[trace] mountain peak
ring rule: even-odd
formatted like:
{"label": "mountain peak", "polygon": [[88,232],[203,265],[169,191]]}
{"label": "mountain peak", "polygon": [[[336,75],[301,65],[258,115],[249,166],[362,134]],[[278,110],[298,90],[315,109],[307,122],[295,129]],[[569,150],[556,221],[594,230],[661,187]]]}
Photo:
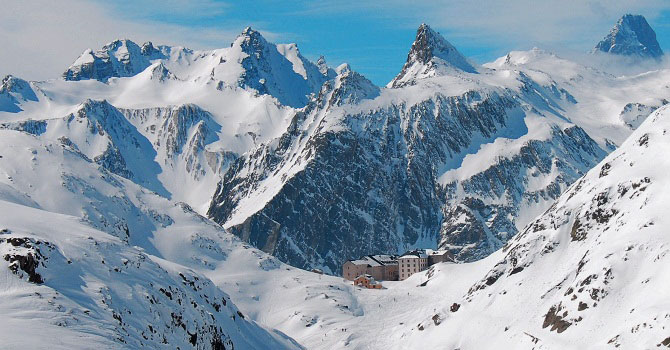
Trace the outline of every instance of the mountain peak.
{"label": "mountain peak", "polygon": [[432,29],[429,25],[422,23],[419,27],[414,41],[402,70],[389,85],[393,87],[401,87],[407,85],[413,85],[417,79],[438,75],[438,71],[444,69],[461,71],[471,73],[477,73],[476,68],[450,43],[441,35]]}
{"label": "mountain peak", "polygon": [[95,51],[88,49],[81,54],[63,75],[65,80],[76,81],[80,80],[95,79],[104,82],[113,77],[126,77],[133,76],[144,70],[151,64],[151,60],[165,58],[164,54],[150,42],[145,43],[141,47],[134,42],[128,39],[117,39],[103,46],[102,49]]}
{"label": "mountain peak", "polygon": [[248,26],[244,28],[241,34],[242,35],[260,35],[260,33],[252,28],[251,26]]}
{"label": "mountain peak", "polygon": [[0,111],[15,113],[22,111],[20,104],[27,101],[39,101],[29,82],[11,75],[8,75],[2,79],[0,86]]}
{"label": "mountain peak", "polygon": [[337,75],[334,79],[324,84],[320,93],[320,95],[331,93],[328,99],[328,105],[333,106],[340,106],[344,104],[357,104],[362,100],[376,98],[380,93],[380,89],[365,77],[351,68],[349,64],[344,63],[337,67],[335,71]]}
{"label": "mountain peak", "polygon": [[255,41],[259,41],[266,42],[265,38],[261,35],[261,33],[253,29],[249,26],[247,26],[241,33],[238,37],[236,41],[241,40],[244,42]]}
{"label": "mountain peak", "polygon": [[317,59],[316,66],[317,66],[319,71],[322,75],[327,76],[329,73],[329,68],[323,55],[321,55],[318,60]]}
{"label": "mountain peak", "polygon": [[253,29],[248,25],[235,40],[231,45],[231,47],[239,47],[241,51],[250,55],[254,54],[259,56],[262,51],[266,50],[269,44],[265,38],[263,37],[261,33]]}
{"label": "mountain peak", "polygon": [[620,18],[607,36],[597,44],[593,51],[594,53],[603,52],[620,55],[659,59],[664,54],[656,38],[656,34],[646,20],[644,16],[638,15],[627,14]]}
{"label": "mountain peak", "polygon": [[28,100],[37,101],[37,98],[34,93],[30,85],[27,81],[17,77],[10,75],[6,75],[2,80],[0,87],[0,94],[5,93],[14,93],[20,95],[24,100]]}

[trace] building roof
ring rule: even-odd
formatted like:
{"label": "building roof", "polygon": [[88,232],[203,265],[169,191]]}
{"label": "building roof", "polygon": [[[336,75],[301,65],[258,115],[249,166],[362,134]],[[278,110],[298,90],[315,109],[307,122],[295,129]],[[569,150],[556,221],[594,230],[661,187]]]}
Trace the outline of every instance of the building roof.
{"label": "building roof", "polygon": [[381,266],[381,264],[373,259],[372,259],[367,256],[365,256],[355,260],[350,260],[353,264],[358,265],[377,266]]}
{"label": "building roof", "polygon": [[364,278],[370,281],[371,284],[376,284],[378,283],[372,275],[366,274],[362,274],[355,278],[355,280],[357,280],[361,278]]}
{"label": "building roof", "polygon": [[398,257],[394,255],[369,255],[368,257],[371,259],[375,260],[377,262],[382,265],[398,265],[398,260],[397,262]]}
{"label": "building roof", "polygon": [[400,258],[400,259],[407,258],[427,258],[428,256],[425,250],[412,250],[414,251],[409,251],[403,254]]}
{"label": "building roof", "polygon": [[368,255],[354,260],[348,260],[352,263],[356,265],[364,265],[372,267],[378,266],[391,265],[397,264],[397,256],[391,255]]}

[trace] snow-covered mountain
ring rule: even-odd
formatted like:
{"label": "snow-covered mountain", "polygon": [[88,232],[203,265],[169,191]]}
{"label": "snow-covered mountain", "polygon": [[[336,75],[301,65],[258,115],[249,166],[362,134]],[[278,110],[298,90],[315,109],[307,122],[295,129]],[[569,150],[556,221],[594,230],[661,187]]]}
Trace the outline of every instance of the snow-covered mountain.
{"label": "snow-covered mountain", "polygon": [[37,97],[34,92],[29,82],[19,78],[10,75],[3,78],[2,83],[0,86],[0,111],[10,112],[15,113],[23,110],[18,106],[23,102],[32,101],[37,101]]}
{"label": "snow-covered mountain", "polygon": [[304,105],[310,95],[335,74],[322,58],[317,65],[304,58],[294,44],[276,45],[268,42],[256,31],[246,28],[229,48],[207,51],[195,51],[179,47],[154,46],[150,43],[139,46],[128,40],[114,41],[98,51],[87,50],[64,74],[65,79],[30,83],[11,76],[4,79],[0,96],[0,113],[4,112],[0,124],[4,128],[27,131],[49,140],[66,139],[86,155],[108,169],[168,198],[187,202],[202,213],[206,211],[217,183],[232,161],[257,145],[278,135],[285,130],[296,107]]}
{"label": "snow-covered mountain", "polygon": [[127,39],[113,41],[97,51],[87,50],[73,63],[63,75],[64,79],[70,81],[93,79],[106,82],[115,77],[130,77],[138,75],[151,66],[151,76],[160,79],[178,79],[202,81],[214,80],[219,88],[226,86],[254,89],[259,94],[268,94],[278,99],[282,104],[293,107],[301,107],[305,105],[310,94],[318,91],[323,82],[334,76],[333,70],[325,66],[325,60],[319,67],[302,56],[295,44],[287,44],[277,45],[267,42],[259,32],[247,27],[228,48],[210,51],[194,51],[183,47],[155,46],[150,42],[144,43],[141,47]]}
{"label": "snow-covered mountain", "polygon": [[[670,341],[660,336],[668,316],[659,311],[665,305],[647,286],[660,289],[668,279],[659,267],[667,247],[661,234],[664,182],[657,171],[666,165],[651,158],[664,152],[670,71],[662,69],[619,77],[538,49],[512,52],[491,63],[476,66],[439,34],[423,23],[397,78],[380,88],[346,64],[330,69],[322,57],[314,64],[301,55],[295,44],[272,44],[249,27],[227,48],[202,51],[117,40],[96,51],[88,50],[58,79],[32,83],[9,75],[0,86],[0,208],[0,251],[3,270],[0,335],[7,347],[106,348],[408,348],[423,344],[453,348],[486,347],[503,344],[550,348],[587,344],[632,347],[635,334],[644,334],[645,348]],[[440,264],[403,282],[386,282],[384,291],[362,291],[336,277],[309,272],[285,264],[337,273],[346,258],[373,253],[399,253],[411,247],[438,247],[451,250],[464,264]],[[597,319],[614,314],[617,326],[606,328]],[[38,329],[47,336],[27,338],[26,329]],[[622,20],[621,28],[639,28]],[[629,271],[650,271],[639,277]]]}
{"label": "snow-covered mountain", "polygon": [[[151,61],[155,60],[164,59],[171,56],[172,47],[162,46],[156,49],[151,42],[144,43],[141,47],[130,40],[124,39],[114,41],[105,45],[102,49],[95,51],[88,49],[71,65],[63,75],[64,80],[74,81],[88,79],[95,79],[101,81],[106,81],[113,77],[126,77],[133,76],[141,72],[151,65]],[[180,52],[176,54],[188,54],[189,50],[175,50]]]}
{"label": "snow-covered mountain", "polygon": [[457,49],[442,36],[423,22],[417,30],[416,38],[412,45],[406,61],[401,71],[387,86],[395,88],[415,84],[417,79],[424,78],[447,73],[458,73],[458,71],[462,71],[470,73],[476,73],[476,69],[473,64],[466,59]]}
{"label": "snow-covered mountain", "polygon": [[[207,213],[246,240],[292,264],[303,267],[323,267],[335,273],[345,258],[373,252],[398,252],[413,246],[442,246],[450,249],[464,261],[482,258],[500,247],[533,217],[544,210],[570,184],[625,139],[649,112],[666,103],[670,92],[658,86],[669,74],[664,70],[620,78],[537,50],[514,52],[490,64],[476,67],[426,24],[420,26],[404,67],[388,88],[379,88],[345,65],[334,71],[321,59],[315,64],[303,58],[294,44],[276,45],[268,42],[257,32],[247,27],[229,48],[206,51],[146,44],[140,47],[127,40],[111,43],[102,50],[86,54],[113,68],[99,70],[113,73],[72,81],[23,82],[11,76],[2,87],[3,111],[2,128],[30,132],[45,140],[69,142],[96,163],[169,199],[186,202],[201,214]],[[82,57],[68,71],[90,71]]]}
{"label": "snow-covered mountain", "polygon": [[[47,142],[25,132],[2,130],[0,140],[0,206],[3,214],[0,218],[0,254],[3,258],[1,297],[3,348],[84,348],[109,347],[134,349],[140,347],[239,349],[252,348],[300,348],[285,335],[268,330],[245,318],[226,294],[211,282],[202,272],[226,260],[227,251],[242,249],[241,243],[182,203],[174,203],[106,170],[67,141]],[[256,258],[258,264],[272,259],[261,255]],[[30,336],[25,329],[33,329],[37,334]]]}
{"label": "snow-covered mountain", "polygon": [[[634,123],[645,116],[630,117],[631,106],[643,105],[641,114],[663,104],[670,92],[657,86],[669,74],[665,70],[638,76],[617,77],[535,49],[528,52],[515,52],[475,70],[463,66],[461,56],[444,38],[424,24],[420,28],[402,72],[387,88],[377,89],[363,79],[338,75],[333,84],[326,83],[317,97],[294,115],[287,132],[239,158],[222,180],[208,215],[254,245],[299,267],[320,267],[336,273],[342,261],[350,257],[373,252],[400,252],[412,246],[439,246],[450,249],[462,260],[480,259],[495,251],[535,216],[542,212],[569,186],[628,136]],[[340,96],[355,93],[352,103],[338,104]]]}
{"label": "snow-covered mountain", "polygon": [[663,52],[656,38],[656,34],[643,16],[637,15],[626,14],[618,21],[607,36],[594,47],[593,53],[609,53],[618,55],[659,59],[663,56]]}

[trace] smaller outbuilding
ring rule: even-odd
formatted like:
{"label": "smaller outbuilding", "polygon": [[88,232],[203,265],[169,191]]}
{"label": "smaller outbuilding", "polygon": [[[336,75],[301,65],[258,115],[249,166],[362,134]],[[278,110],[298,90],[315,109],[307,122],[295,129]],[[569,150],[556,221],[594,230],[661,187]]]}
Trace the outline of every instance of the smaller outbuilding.
{"label": "smaller outbuilding", "polygon": [[354,285],[357,286],[369,289],[380,289],[382,288],[382,284],[375,280],[374,277],[368,274],[364,274],[359,276],[354,279]]}
{"label": "smaller outbuilding", "polygon": [[446,250],[437,250],[427,249],[425,250],[428,256],[429,261],[429,265],[433,265],[438,263],[447,262],[455,262],[455,260],[453,254]]}

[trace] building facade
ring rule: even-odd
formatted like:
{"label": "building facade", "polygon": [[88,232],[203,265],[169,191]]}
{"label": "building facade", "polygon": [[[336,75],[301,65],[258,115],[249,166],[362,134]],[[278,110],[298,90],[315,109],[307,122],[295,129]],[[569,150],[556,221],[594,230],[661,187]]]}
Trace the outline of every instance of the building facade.
{"label": "building facade", "polygon": [[344,263],[342,269],[344,278],[351,281],[355,281],[359,276],[368,275],[378,281],[388,280],[386,281],[404,280],[415,273],[423,271],[433,264],[444,262],[454,262],[453,255],[447,251],[426,249],[418,249],[407,252],[399,257],[392,255],[368,255],[355,260],[349,260]]}
{"label": "building facade", "polygon": [[429,261],[428,256],[424,250],[416,250],[412,251],[409,251],[398,258],[399,272],[399,280],[404,280],[413,274],[425,270],[429,265]]}
{"label": "building facade", "polygon": [[429,261],[429,265],[433,265],[437,263],[446,262],[455,262],[453,254],[445,250],[434,250],[426,249],[426,252],[428,256]]}
{"label": "building facade", "polygon": [[357,277],[368,274],[377,280],[398,280],[398,263],[397,256],[389,255],[368,255],[355,260],[349,260],[344,263],[342,269],[344,278],[353,282]]}

